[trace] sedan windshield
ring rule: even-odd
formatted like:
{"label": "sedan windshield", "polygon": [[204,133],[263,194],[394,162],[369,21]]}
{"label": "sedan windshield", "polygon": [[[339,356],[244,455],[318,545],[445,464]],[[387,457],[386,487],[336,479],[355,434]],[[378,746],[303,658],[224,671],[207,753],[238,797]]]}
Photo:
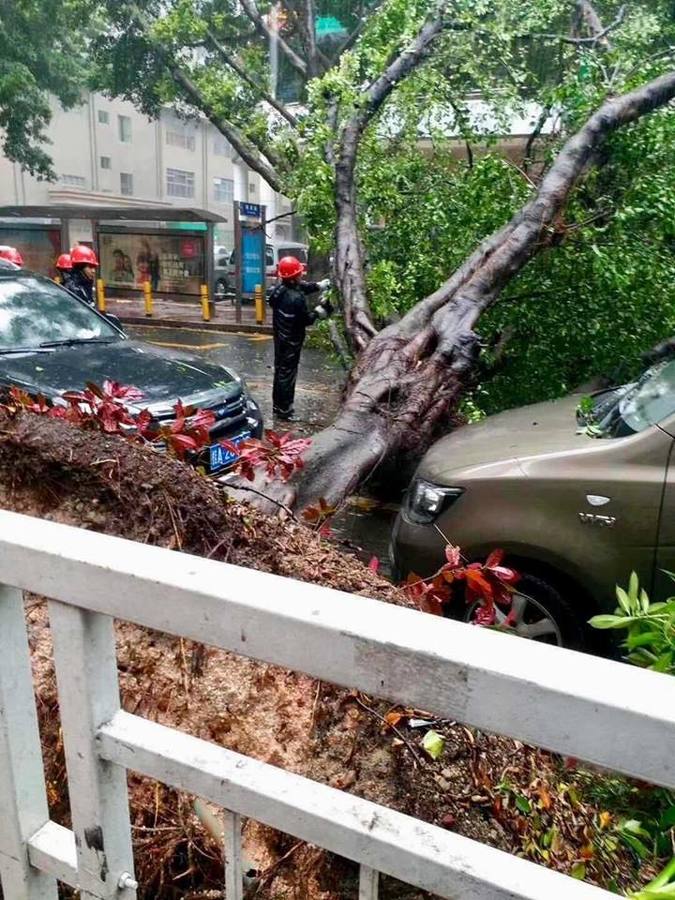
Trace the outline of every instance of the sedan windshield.
{"label": "sedan windshield", "polygon": [[42,346],[86,342],[107,342],[121,339],[119,332],[102,317],[62,289],[45,279],[33,276],[21,276],[16,278],[0,279],[0,353],[20,349],[38,349]]}

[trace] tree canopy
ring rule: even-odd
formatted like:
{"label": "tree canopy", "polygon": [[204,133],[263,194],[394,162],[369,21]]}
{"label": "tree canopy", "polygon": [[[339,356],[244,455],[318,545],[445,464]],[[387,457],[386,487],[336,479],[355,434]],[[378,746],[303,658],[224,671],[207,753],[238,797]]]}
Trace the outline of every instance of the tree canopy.
{"label": "tree canopy", "polygon": [[7,158],[18,163],[30,173],[41,178],[54,178],[51,159],[45,145],[47,139],[45,130],[51,119],[50,94],[67,107],[71,107],[80,101],[87,70],[87,33],[91,8],[87,0],[0,0],[0,124],[2,149]]}

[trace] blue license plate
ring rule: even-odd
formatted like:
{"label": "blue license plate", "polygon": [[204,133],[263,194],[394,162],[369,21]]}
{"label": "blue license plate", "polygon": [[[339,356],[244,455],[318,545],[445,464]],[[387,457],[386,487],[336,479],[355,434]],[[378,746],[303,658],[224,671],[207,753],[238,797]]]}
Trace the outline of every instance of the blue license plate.
{"label": "blue license plate", "polygon": [[[210,446],[210,471],[215,472],[233,463],[238,457],[231,451],[227,449],[220,444],[214,444]],[[250,438],[251,436],[250,432],[246,432],[231,439],[231,443],[237,446],[242,442]]]}

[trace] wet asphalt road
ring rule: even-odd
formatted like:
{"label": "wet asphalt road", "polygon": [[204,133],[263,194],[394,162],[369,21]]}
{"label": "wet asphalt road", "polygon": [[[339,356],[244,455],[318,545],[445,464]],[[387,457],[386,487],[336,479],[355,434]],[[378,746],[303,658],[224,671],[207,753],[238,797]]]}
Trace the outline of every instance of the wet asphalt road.
{"label": "wet asphalt road", "polygon": [[[272,335],[218,333],[218,332],[135,326],[127,329],[129,334],[157,345],[183,352],[189,352],[229,366],[246,379],[249,389],[263,411],[266,427],[277,427],[281,430],[289,430],[286,423],[274,423],[272,416],[272,390],[274,351]],[[294,432],[310,433],[318,430],[332,421],[338,408],[343,380],[342,370],[325,352],[306,346],[302,355],[297,384],[295,405],[297,420],[290,426]]]}
{"label": "wet asphalt road", "polygon": [[[338,364],[324,351],[306,346],[303,351],[298,377],[295,406],[297,421],[292,423],[274,422],[272,415],[273,341],[271,336],[138,326],[126,328],[129,335],[160,346],[206,358],[229,366],[245,378],[251,393],[262,408],[266,427],[308,435],[329,424],[334,418],[339,406],[344,374]],[[335,534],[362,549],[364,559],[374,555],[381,560],[383,574],[388,571],[387,550],[396,509],[354,497],[333,524]]]}

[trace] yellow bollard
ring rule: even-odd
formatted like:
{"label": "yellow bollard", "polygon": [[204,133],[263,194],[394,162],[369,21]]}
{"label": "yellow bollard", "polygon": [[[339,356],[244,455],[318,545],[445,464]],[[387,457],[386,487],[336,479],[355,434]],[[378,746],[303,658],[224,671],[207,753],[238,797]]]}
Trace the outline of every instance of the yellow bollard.
{"label": "yellow bollard", "polygon": [[256,285],[254,294],[255,298],[255,303],[256,323],[259,325],[263,325],[265,321],[265,299],[262,285]]}
{"label": "yellow bollard", "polygon": [[105,285],[103,279],[98,278],[96,282],[97,305],[99,312],[104,313],[106,312],[106,308]]}
{"label": "yellow bollard", "polygon": [[208,287],[206,284],[202,284],[200,288],[202,312],[202,317],[205,322],[209,322],[211,318],[211,312],[210,308]]}
{"label": "yellow bollard", "polygon": [[152,287],[150,282],[144,282],[143,287],[144,298],[145,306],[145,313],[146,317],[152,317],[153,313],[153,304]]}

